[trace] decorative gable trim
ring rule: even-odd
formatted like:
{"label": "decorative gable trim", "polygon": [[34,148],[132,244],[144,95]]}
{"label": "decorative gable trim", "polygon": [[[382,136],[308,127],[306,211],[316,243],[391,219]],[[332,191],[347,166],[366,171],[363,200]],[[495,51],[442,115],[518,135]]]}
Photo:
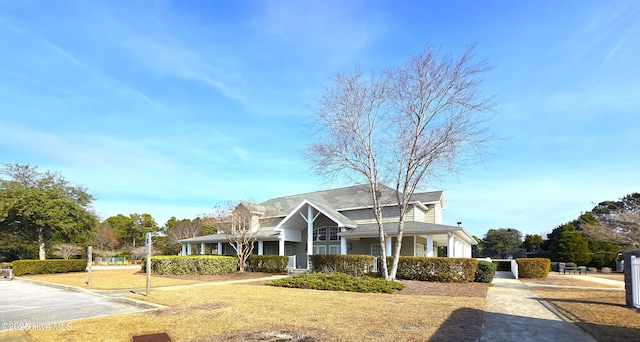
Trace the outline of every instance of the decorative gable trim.
{"label": "decorative gable trim", "polygon": [[339,227],[352,228],[356,228],[357,225],[355,223],[349,222],[349,219],[332,208],[325,207],[325,206],[308,199],[305,199],[288,214],[285,217],[274,229],[278,231],[282,231],[282,226],[302,208],[306,205],[309,205],[324,215],[328,218],[336,223]]}

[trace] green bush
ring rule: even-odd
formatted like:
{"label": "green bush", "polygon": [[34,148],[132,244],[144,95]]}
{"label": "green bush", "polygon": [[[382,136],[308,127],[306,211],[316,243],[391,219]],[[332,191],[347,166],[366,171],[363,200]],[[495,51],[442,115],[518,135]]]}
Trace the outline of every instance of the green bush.
{"label": "green bush", "polygon": [[87,260],[76,259],[74,260],[19,260],[11,262],[14,276],[18,276],[30,274],[66,273],[69,272],[82,272],[86,270],[87,264]]}
{"label": "green bush", "polygon": [[[405,256],[399,258],[397,273],[396,275],[397,279],[429,281],[446,282],[459,282],[474,281],[478,263],[477,259],[465,258],[428,257],[415,257]],[[392,257],[386,259],[389,266],[392,262]]]}
{"label": "green bush", "polygon": [[495,263],[487,261],[480,260],[478,263],[474,281],[477,282],[491,283],[495,275],[497,267]]}
{"label": "green bush", "polygon": [[518,265],[518,274],[519,278],[546,278],[549,273],[551,264],[550,259],[542,258],[517,258],[516,261]]}
{"label": "green bush", "polygon": [[[153,256],[151,260],[151,273],[162,275],[206,275],[232,273],[237,271],[237,257],[225,256],[189,255],[191,256]],[[142,272],[146,272],[146,259],[142,260]]]}
{"label": "green bush", "polygon": [[321,273],[342,273],[357,277],[364,276],[370,265],[373,263],[374,257],[369,255],[311,255],[310,258],[312,266],[312,272]]}
{"label": "green bush", "polygon": [[398,290],[402,290],[405,286],[399,283],[378,278],[364,277],[355,277],[341,273],[324,274],[320,273],[309,274],[296,276],[275,280],[268,283],[265,285],[293,288],[339,291],[344,291],[370,293],[392,293]]}
{"label": "green bush", "polygon": [[577,264],[572,262],[567,262],[565,266],[567,268],[576,268],[577,266]]}
{"label": "green bush", "polygon": [[281,273],[285,272],[286,267],[288,263],[289,259],[287,256],[271,255],[250,255],[247,260],[247,266],[250,271],[258,272],[277,273]]}

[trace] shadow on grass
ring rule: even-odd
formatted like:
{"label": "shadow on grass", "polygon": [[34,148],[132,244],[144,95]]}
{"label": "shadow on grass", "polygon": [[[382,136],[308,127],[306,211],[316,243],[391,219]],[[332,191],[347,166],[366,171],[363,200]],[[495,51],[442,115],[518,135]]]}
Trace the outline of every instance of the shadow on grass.
{"label": "shadow on grass", "polygon": [[[590,306],[589,311],[598,312],[601,318],[607,314],[616,316],[614,319],[618,321],[625,321],[625,319],[620,319],[622,315],[628,316],[627,322],[638,322],[637,314],[640,310],[630,308],[620,304],[605,302],[575,299],[543,298],[537,298],[541,303],[548,307],[550,306],[572,321],[583,330],[599,341],[640,341],[640,328],[598,323],[586,321],[581,317],[579,312],[576,312],[569,307],[564,307],[563,304],[586,304]],[[606,313],[607,308],[620,308],[612,313]],[[639,322],[631,325],[635,325],[640,326]],[[603,306],[601,309],[597,306]]]}
{"label": "shadow on grass", "polygon": [[[561,320],[553,320],[511,315],[486,312],[482,310],[467,308],[462,308],[454,311],[432,336],[429,342],[472,341],[530,341],[532,337],[537,341],[583,341],[588,338],[587,334],[592,336],[596,341],[640,341],[640,329],[579,321],[575,324]],[[544,303],[547,307],[550,303]]]}
{"label": "shadow on grass", "polygon": [[462,308],[454,311],[451,314],[443,324],[437,330],[429,341],[431,342],[466,341],[478,341],[479,335],[481,337],[484,311],[482,310],[467,308]]}

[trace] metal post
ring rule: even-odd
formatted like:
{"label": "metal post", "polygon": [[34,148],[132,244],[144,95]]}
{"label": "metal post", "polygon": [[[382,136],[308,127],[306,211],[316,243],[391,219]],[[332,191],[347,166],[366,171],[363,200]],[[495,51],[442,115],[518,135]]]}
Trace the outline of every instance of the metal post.
{"label": "metal post", "polygon": [[88,276],[87,285],[90,286],[91,284],[91,277],[92,259],[92,246],[88,246],[87,251],[87,266]]}
{"label": "metal post", "polygon": [[150,296],[150,288],[151,268],[151,233],[146,233],[146,296]]}

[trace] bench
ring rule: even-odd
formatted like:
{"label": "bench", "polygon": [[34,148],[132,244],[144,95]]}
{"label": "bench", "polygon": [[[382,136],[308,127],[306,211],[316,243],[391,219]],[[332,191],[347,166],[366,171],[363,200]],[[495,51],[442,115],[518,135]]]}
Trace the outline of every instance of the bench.
{"label": "bench", "polygon": [[0,279],[5,280],[12,280],[13,276],[12,273],[12,269],[7,268],[5,269],[0,269]]}
{"label": "bench", "polygon": [[582,266],[578,266],[580,267],[565,267],[563,271],[564,274],[571,273],[576,274],[586,274],[587,270],[586,267]]}

